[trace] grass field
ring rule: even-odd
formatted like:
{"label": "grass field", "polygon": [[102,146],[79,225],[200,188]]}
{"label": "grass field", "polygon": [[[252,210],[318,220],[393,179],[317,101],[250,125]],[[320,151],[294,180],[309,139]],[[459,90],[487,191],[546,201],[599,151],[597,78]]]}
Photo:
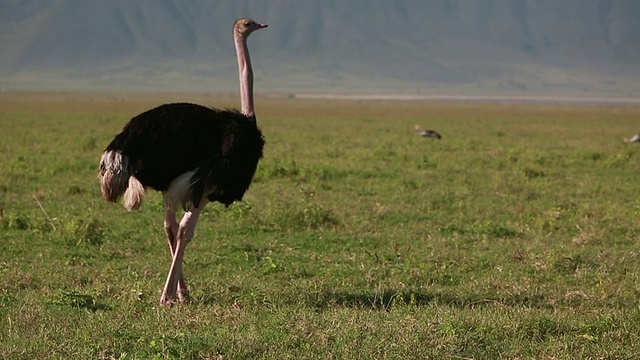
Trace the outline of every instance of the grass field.
{"label": "grass field", "polygon": [[[157,303],[171,261],[162,226],[161,196],[150,191],[140,212],[126,212],[121,205],[102,201],[96,177],[100,153],[131,116],[167,100],[189,100],[223,107],[236,105],[236,97],[143,95],[0,94],[0,334],[0,359],[82,359],[382,359],[639,359],[640,329],[640,216],[639,147],[621,141],[639,130],[640,107],[628,107],[379,101],[371,102],[259,98],[256,104],[259,121],[267,140],[265,155],[245,200],[226,209],[218,204],[207,206],[186,253],[185,274],[191,288],[191,302],[165,309]],[[443,140],[421,139],[412,129],[414,124],[440,131]]]}

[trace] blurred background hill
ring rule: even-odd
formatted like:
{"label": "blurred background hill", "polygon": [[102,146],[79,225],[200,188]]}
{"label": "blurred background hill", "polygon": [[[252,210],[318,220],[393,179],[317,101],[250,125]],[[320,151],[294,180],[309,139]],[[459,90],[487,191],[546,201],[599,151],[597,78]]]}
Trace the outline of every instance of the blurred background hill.
{"label": "blurred background hill", "polygon": [[235,55],[231,38],[231,26],[236,17],[247,16],[270,25],[269,29],[255,34],[249,41],[259,93],[277,92],[286,94],[335,92],[345,93],[565,95],[640,97],[640,1],[634,0],[396,0],[305,1],[287,0],[156,0],[152,1],[22,0],[0,0],[0,87],[7,90],[113,90],[221,92],[235,92],[237,87]]}

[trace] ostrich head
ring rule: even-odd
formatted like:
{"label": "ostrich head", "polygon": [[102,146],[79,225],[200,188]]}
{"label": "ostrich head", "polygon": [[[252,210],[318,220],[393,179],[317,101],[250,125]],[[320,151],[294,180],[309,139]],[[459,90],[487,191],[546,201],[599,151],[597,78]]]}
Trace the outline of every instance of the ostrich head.
{"label": "ostrich head", "polygon": [[235,21],[233,29],[234,37],[239,36],[245,39],[254,31],[260,29],[268,27],[268,25],[264,24],[258,23],[252,19],[248,18],[240,18]]}

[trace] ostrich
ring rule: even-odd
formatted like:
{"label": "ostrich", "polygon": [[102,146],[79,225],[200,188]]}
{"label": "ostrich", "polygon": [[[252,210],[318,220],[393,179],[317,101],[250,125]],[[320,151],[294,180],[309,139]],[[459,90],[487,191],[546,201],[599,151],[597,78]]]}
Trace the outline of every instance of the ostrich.
{"label": "ostrich", "polygon": [[414,128],[415,131],[419,133],[419,135],[423,137],[427,137],[441,139],[441,135],[435,131],[433,130],[426,130],[422,131],[420,126],[419,125],[415,125]]}
{"label": "ostrich", "polygon": [[[183,273],[183,258],[186,246],[193,236],[198,217],[207,203],[217,201],[227,206],[243,197],[251,182],[263,149],[264,139],[260,130],[257,126],[253,103],[253,74],[246,40],[253,31],[269,26],[246,18],[240,18],[234,22],[233,35],[238,63],[241,110],[229,109],[222,110],[189,103],[178,103],[164,104],[133,117],[106,148],[101,156],[98,176],[103,197],[108,201],[115,202],[122,196],[125,209],[136,210],[140,208],[147,187],[163,192],[164,227],[172,258],[172,262],[160,300],[161,305],[170,305],[176,301],[183,302],[188,295]],[[180,222],[176,222],[176,212],[179,205],[183,208],[184,214]]]}

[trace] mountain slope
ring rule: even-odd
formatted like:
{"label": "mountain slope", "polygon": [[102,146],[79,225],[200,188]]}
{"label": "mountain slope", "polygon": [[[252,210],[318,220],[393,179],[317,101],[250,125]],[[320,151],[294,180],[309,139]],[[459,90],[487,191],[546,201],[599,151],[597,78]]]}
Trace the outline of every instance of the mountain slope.
{"label": "mountain slope", "polygon": [[356,91],[379,92],[558,93],[639,94],[640,71],[640,2],[633,0],[477,0],[392,1],[380,0],[327,1],[259,0],[228,1],[184,0],[157,0],[153,2],[59,0],[43,2],[35,0],[0,0],[0,85],[7,87],[38,88],[128,88],[162,90],[224,91],[235,88],[235,64],[230,32],[232,21],[238,16],[250,16],[270,24],[270,29],[253,36],[249,42],[261,91]]}

